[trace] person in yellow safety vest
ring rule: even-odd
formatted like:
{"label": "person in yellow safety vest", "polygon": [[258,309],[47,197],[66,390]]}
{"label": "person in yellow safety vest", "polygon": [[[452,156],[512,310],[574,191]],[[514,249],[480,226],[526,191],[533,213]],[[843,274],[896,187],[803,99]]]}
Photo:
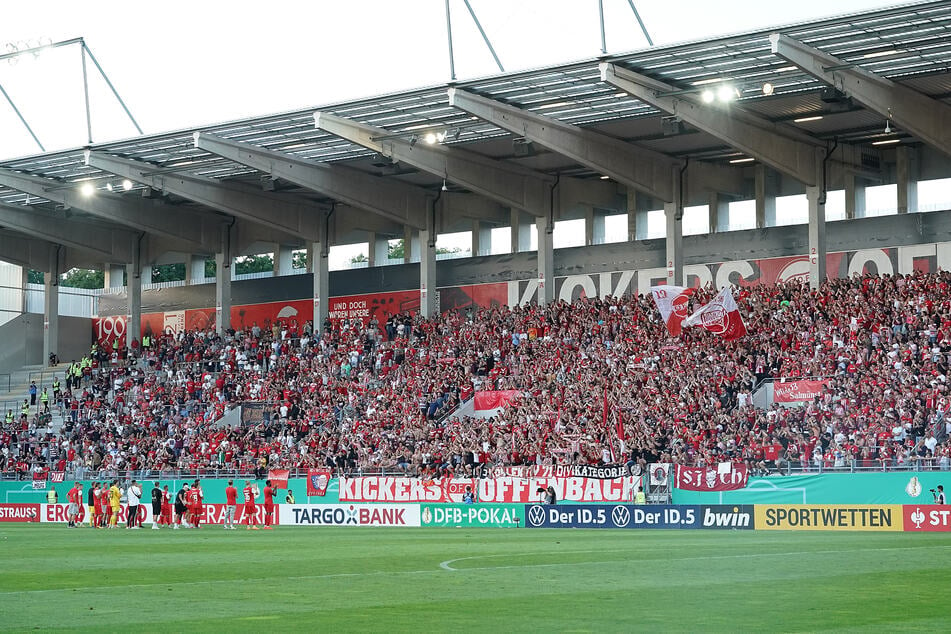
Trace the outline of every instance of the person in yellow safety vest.
{"label": "person in yellow safety vest", "polygon": [[30,408],[29,401],[28,399],[24,399],[24,401],[23,405],[21,409],[21,413],[24,417],[29,415]]}
{"label": "person in yellow safety vest", "polygon": [[49,504],[57,504],[57,493],[55,488],[51,488],[47,494],[47,499]]}
{"label": "person in yellow safety vest", "polygon": [[43,413],[50,413],[49,402],[49,396],[46,388],[44,387],[40,397],[40,401],[43,408]]}
{"label": "person in yellow safety vest", "polygon": [[142,338],[142,348],[147,350],[150,346],[151,342],[151,338],[149,334],[145,334]]}
{"label": "person in yellow safety vest", "polygon": [[643,490],[639,489],[635,495],[634,503],[637,505],[642,505],[646,504],[646,496]]}
{"label": "person in yellow safety vest", "polygon": [[52,385],[54,402],[55,401],[59,402],[61,394],[61,384],[57,376],[53,381]]}
{"label": "person in yellow safety vest", "polygon": [[5,422],[8,425],[12,424],[14,420],[14,415],[12,409],[8,409],[8,411],[6,415]]}

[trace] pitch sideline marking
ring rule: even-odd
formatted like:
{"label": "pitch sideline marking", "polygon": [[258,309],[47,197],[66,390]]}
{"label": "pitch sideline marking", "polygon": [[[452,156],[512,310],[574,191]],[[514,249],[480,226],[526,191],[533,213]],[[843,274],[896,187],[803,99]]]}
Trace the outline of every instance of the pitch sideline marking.
{"label": "pitch sideline marking", "polygon": [[[847,553],[897,551],[944,548],[951,548],[951,544],[938,546],[923,546],[880,548],[867,548],[843,550],[808,551],[725,555],[716,555],[665,559],[662,561],[695,561],[749,558],[807,555],[821,555]],[[503,554],[479,555],[452,559],[440,563],[440,569],[455,572],[473,570],[488,570],[522,568],[549,567],[628,562],[636,559],[620,560],[575,562],[561,562],[546,564],[534,564],[464,568],[454,568],[451,564],[461,561],[501,557],[517,557],[521,555]],[[558,554],[605,552],[601,549],[591,551],[566,551]],[[543,553],[529,553],[533,554],[545,554]],[[641,558],[635,561],[643,561]]]}

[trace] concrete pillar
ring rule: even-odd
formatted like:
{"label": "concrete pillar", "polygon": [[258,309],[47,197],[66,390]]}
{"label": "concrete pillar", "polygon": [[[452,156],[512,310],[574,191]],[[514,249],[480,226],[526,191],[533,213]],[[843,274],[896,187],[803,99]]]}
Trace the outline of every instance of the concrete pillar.
{"label": "concrete pillar", "polygon": [[548,305],[554,301],[554,287],[553,272],[554,268],[553,259],[553,233],[554,223],[548,216],[543,216],[536,219],[537,236],[538,280],[538,303],[542,306]]}
{"label": "concrete pillar", "polygon": [[585,212],[585,245],[590,246],[605,243],[605,219],[606,215],[603,211],[590,207],[586,207]]}
{"label": "concrete pillar", "polygon": [[50,352],[58,352],[59,342],[59,300],[60,248],[57,244],[50,248],[49,259],[49,270],[44,276],[44,325],[43,356],[41,364],[45,366],[48,362]]}
{"label": "concrete pillar", "polygon": [[127,266],[127,293],[128,309],[126,335],[126,345],[131,349],[133,341],[140,338],[141,334],[142,290],[142,265],[141,240],[133,239],[132,260]]}
{"label": "concrete pillar", "polygon": [[486,256],[492,254],[492,226],[475,219],[472,224],[472,243],[471,252],[473,257]]}
{"label": "concrete pillar", "polygon": [[275,277],[284,276],[293,274],[293,247],[276,244],[273,256],[273,273]]}
{"label": "concrete pillar", "polygon": [[28,313],[28,297],[29,289],[28,291],[29,277],[29,267],[25,266],[21,267],[21,286],[20,284],[21,291],[20,295],[21,301],[21,313]]}
{"label": "concrete pillar", "polygon": [[525,213],[517,209],[511,209],[511,252],[514,253],[530,250],[530,220]]}
{"label": "concrete pillar", "polygon": [[865,216],[865,188],[864,181],[859,177],[851,173],[845,173],[844,178],[845,218],[850,219],[860,218]]}
{"label": "concrete pillar", "polygon": [[683,232],[682,228],[683,206],[683,200],[679,169],[674,167],[672,170],[674,201],[663,204],[666,222],[666,258],[667,284],[684,285],[683,262]]}
{"label": "concrete pillar", "polygon": [[124,279],[125,267],[116,264],[106,263],[103,268],[104,274],[104,288],[109,289],[115,289],[123,287],[125,284]]}
{"label": "concrete pillar", "polygon": [[808,227],[809,245],[810,286],[816,289],[826,277],[826,241],[825,202],[822,198],[821,187],[807,187],[806,191],[809,213],[809,223]]}
{"label": "concrete pillar", "polygon": [[141,278],[142,284],[148,285],[152,284],[152,270],[153,270],[151,265],[143,265],[141,269]]}
{"label": "concrete pillar", "polygon": [[428,214],[430,220],[427,224],[427,229],[420,231],[419,238],[420,250],[420,313],[425,319],[438,315],[436,280],[436,251],[435,247],[436,233],[432,218],[432,214]]}
{"label": "concrete pillar", "polygon": [[231,240],[230,227],[222,227],[221,249],[216,255],[216,332],[221,335],[231,327],[232,281],[233,260],[231,250]]}
{"label": "concrete pillar", "polygon": [[709,210],[709,233],[715,233],[724,232],[729,230],[730,222],[729,207],[730,199],[718,192],[710,192],[708,208]]}
{"label": "concrete pillar", "polygon": [[900,144],[896,149],[897,214],[902,214],[918,211],[917,185],[918,177],[918,163],[917,148]]}
{"label": "concrete pillar", "polygon": [[775,174],[764,165],[756,164],[754,168],[754,179],[756,214],[756,228],[760,229],[770,226],[776,226],[776,181]]}
{"label": "concrete pillar", "polygon": [[185,276],[187,285],[192,285],[204,282],[205,276],[205,256],[199,255],[190,255],[188,259],[185,263]]}
{"label": "concrete pillar", "polygon": [[313,286],[313,317],[315,332],[322,332],[324,323],[329,313],[329,243],[325,236],[322,241],[314,242],[308,245],[308,251],[313,254],[312,260]]}
{"label": "concrete pillar", "polygon": [[420,250],[420,241],[419,236],[412,227],[404,227],[404,263],[419,262],[421,253]]}
{"label": "concrete pillar", "polygon": [[389,244],[388,239],[384,236],[380,236],[373,232],[369,232],[368,237],[368,267],[382,266],[388,260]]}
{"label": "concrete pillar", "polygon": [[627,205],[627,242],[633,242],[637,240],[638,215],[638,196],[636,191],[630,187],[626,187],[627,193],[626,199]]}

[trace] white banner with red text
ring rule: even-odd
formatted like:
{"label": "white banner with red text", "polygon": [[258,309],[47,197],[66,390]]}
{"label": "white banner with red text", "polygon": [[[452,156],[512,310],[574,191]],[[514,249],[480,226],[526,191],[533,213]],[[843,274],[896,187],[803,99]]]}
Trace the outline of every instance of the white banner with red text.
{"label": "white banner with red text", "polygon": [[579,477],[559,478],[534,478],[500,477],[488,479],[458,479],[427,482],[421,479],[400,477],[380,477],[340,478],[339,483],[339,498],[341,502],[396,502],[400,503],[425,502],[461,503],[468,486],[479,503],[536,503],[542,498],[539,489],[553,488],[557,500],[576,502],[615,502],[632,500],[639,486],[640,478],[635,475],[611,480]]}

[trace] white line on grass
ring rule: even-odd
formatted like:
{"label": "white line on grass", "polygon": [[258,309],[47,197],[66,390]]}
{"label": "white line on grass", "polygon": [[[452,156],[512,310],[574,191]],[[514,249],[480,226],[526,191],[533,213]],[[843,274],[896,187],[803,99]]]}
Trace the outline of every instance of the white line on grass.
{"label": "white line on grass", "polygon": [[[889,548],[866,548],[842,550],[808,551],[765,553],[751,553],[727,555],[717,555],[663,559],[662,561],[695,561],[770,557],[782,557],[808,555],[821,555],[864,552],[900,551],[926,549],[951,548],[951,545],[932,546],[893,547]],[[547,553],[527,553],[522,555],[508,553],[502,554],[479,555],[452,559],[440,563],[440,569],[455,572],[474,570],[487,570],[566,566],[599,564],[624,563],[633,561],[644,562],[643,558],[616,560],[576,562],[561,562],[545,564],[532,564],[459,568],[453,568],[452,564],[461,561],[503,557],[514,557],[527,556]],[[590,553],[595,552],[608,552],[601,550],[596,551],[568,551],[552,554]]]}
{"label": "white line on grass", "polygon": [[[492,558],[543,555],[549,553],[527,553],[523,555],[507,553],[472,556],[452,559],[441,562],[438,568],[425,570],[403,571],[385,571],[341,573],[284,577],[268,577],[143,584],[124,584],[8,591],[0,592],[0,596],[26,595],[40,593],[132,589],[223,584],[280,580],[311,580],[381,576],[433,574],[440,574],[444,571],[457,572],[550,567],[613,564],[635,562],[645,562],[643,558],[612,560],[495,566],[464,568],[453,568],[451,564],[461,561]],[[838,554],[858,552],[876,552],[918,550],[923,549],[931,550],[951,548],[951,544],[923,546],[880,548],[867,548],[843,550],[805,551],[702,556],[664,559],[664,561],[694,561],[751,558]],[[603,550],[584,550],[582,551],[564,551],[556,554],[587,554],[597,552],[611,552]]]}

